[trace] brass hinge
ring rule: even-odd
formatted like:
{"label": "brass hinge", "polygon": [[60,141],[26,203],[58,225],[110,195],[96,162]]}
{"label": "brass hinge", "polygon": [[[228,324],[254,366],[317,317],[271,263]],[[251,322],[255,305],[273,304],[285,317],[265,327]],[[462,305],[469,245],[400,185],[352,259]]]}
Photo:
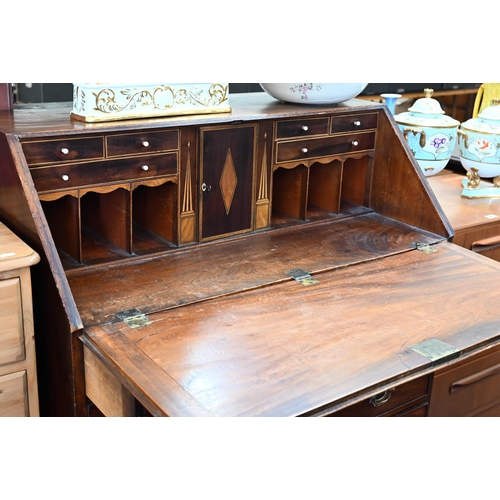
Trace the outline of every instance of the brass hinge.
{"label": "brass hinge", "polygon": [[460,356],[460,350],[436,338],[431,338],[416,344],[410,345],[409,348],[430,360],[431,360],[433,365],[439,364],[450,360]]}
{"label": "brass hinge", "polygon": [[298,282],[305,286],[307,286],[319,283],[319,281],[311,276],[310,274],[306,272],[301,269],[293,269],[287,272],[287,274],[292,278]]}
{"label": "brass hinge", "polygon": [[129,309],[116,314],[119,320],[124,322],[131,328],[137,328],[142,327],[148,325],[153,322],[147,318],[147,316],[136,309]]}
{"label": "brass hinge", "polygon": [[429,254],[438,252],[437,248],[433,247],[427,243],[419,242],[412,242],[411,244],[412,248],[414,248],[426,254]]}

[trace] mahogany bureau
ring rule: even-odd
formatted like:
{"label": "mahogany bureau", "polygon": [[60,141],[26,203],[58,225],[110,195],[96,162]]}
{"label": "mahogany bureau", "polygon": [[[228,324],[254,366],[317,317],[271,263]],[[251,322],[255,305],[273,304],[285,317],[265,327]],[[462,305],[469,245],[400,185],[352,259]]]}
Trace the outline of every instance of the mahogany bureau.
{"label": "mahogany bureau", "polygon": [[[288,105],[258,93],[229,96],[232,112],[88,124],[70,119],[70,106],[41,106],[0,113],[0,217],[39,253],[42,261],[33,271],[40,397],[42,415],[268,416],[425,415],[441,413],[434,400],[434,372],[492,353],[500,342],[500,318],[496,312],[500,264],[450,242],[454,231],[385,106],[356,99],[332,106]],[[469,312],[463,304],[475,304]]]}

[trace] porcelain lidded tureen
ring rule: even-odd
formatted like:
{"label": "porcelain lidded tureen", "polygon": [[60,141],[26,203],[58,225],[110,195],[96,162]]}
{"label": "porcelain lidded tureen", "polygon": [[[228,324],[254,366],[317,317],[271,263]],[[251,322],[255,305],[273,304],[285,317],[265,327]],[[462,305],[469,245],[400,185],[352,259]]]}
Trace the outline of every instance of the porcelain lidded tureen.
{"label": "porcelain lidded tureen", "polygon": [[[500,176],[500,99],[492,99],[492,104],[481,112],[476,118],[472,118],[461,124],[458,134],[458,145],[460,160],[462,165],[469,173],[481,177],[490,178]],[[498,186],[500,179],[495,179],[494,182]]]}
{"label": "porcelain lidded tureen", "polygon": [[460,122],[446,115],[438,101],[432,97],[433,89],[424,89],[424,98],[419,99],[406,111],[393,117],[396,121],[425,176],[435,175],[444,169],[451,157],[457,138],[457,132]]}

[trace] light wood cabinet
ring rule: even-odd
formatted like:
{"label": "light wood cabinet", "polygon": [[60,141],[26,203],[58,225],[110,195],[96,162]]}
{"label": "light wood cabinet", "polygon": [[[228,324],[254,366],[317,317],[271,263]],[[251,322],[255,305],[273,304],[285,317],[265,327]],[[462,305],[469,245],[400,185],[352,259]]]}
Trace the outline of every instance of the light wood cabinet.
{"label": "light wood cabinet", "polygon": [[39,261],[39,256],[19,239],[0,222],[0,416],[10,416],[14,417],[29,416],[39,416],[39,410],[35,352],[35,345],[32,308],[30,267]]}

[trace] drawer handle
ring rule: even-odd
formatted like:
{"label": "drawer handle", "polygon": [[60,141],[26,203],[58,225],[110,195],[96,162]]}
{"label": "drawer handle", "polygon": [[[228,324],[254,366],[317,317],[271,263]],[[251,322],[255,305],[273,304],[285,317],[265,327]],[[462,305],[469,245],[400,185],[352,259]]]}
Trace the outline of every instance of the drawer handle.
{"label": "drawer handle", "polygon": [[62,174],[62,179],[63,181],[67,181],[69,180],[69,176],[65,174],[63,176]]}
{"label": "drawer handle", "polygon": [[61,148],[61,153],[65,155],[69,154],[69,149],[67,148]]}
{"label": "drawer handle", "polygon": [[359,144],[359,142],[355,140],[353,142],[352,140],[352,145],[354,146],[358,146]]}
{"label": "drawer handle", "polygon": [[147,148],[148,146],[149,148],[150,143],[148,141],[144,140],[143,142],[142,140],[142,145]]}
{"label": "drawer handle", "polygon": [[307,125],[303,125],[302,128],[303,131],[308,131],[308,126]]}
{"label": "drawer handle", "polygon": [[500,236],[495,236],[493,237],[477,241],[472,243],[471,248],[472,251],[478,251],[481,249],[485,250],[489,248],[493,249],[494,248],[500,244]]}
{"label": "drawer handle", "polygon": [[479,382],[487,378],[495,375],[500,374],[500,363],[494,366],[477,373],[453,383],[450,387],[449,393],[452,394],[457,391],[465,387]]}
{"label": "drawer handle", "polygon": [[212,186],[205,183],[203,183],[201,187],[203,192],[207,191],[205,192],[210,192],[212,190]]}
{"label": "drawer handle", "polygon": [[301,149],[302,153],[307,153],[308,152],[308,148],[305,148],[305,147]]}
{"label": "drawer handle", "polygon": [[147,171],[149,170],[149,166],[148,165],[144,165],[141,167],[143,171]]}
{"label": "drawer handle", "polygon": [[392,388],[384,392],[371,397],[369,401],[374,407],[378,407],[388,402],[391,397],[393,392],[396,389]]}
{"label": "drawer handle", "polygon": [[355,121],[354,122],[354,126],[359,127],[361,124],[362,123],[358,120],[357,120]]}

